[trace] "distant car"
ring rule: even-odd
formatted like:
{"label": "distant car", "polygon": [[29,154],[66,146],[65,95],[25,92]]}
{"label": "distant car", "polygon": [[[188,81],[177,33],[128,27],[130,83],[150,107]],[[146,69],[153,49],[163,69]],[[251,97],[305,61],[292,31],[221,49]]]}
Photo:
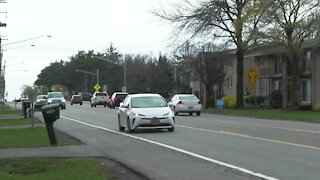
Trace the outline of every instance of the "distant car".
{"label": "distant car", "polygon": [[91,94],[87,92],[80,92],[77,94],[81,96],[83,101],[90,101],[91,97]]}
{"label": "distant car", "polygon": [[39,109],[43,106],[46,105],[47,97],[47,95],[38,95],[36,99],[35,105],[35,109]]}
{"label": "distant car", "polygon": [[168,129],[168,131],[173,132],[175,127],[174,113],[172,112],[164,98],[158,94],[135,94],[131,95],[128,95],[124,101],[124,102],[120,104],[118,111],[118,123],[119,131],[124,131],[126,127],[130,133],[138,129]]}
{"label": "distant car", "polygon": [[60,92],[49,92],[47,95],[47,99],[46,104],[59,104],[60,108],[62,109],[66,109],[66,101],[62,93]]}
{"label": "distant car", "polygon": [[109,98],[108,93],[106,92],[96,92],[92,95],[90,103],[91,105],[91,107],[96,107],[98,105],[103,105],[105,107],[107,106],[107,102]]}
{"label": "distant car", "polygon": [[196,112],[197,116],[200,116],[202,106],[199,100],[195,95],[191,94],[175,94],[171,99],[169,103],[168,103],[170,107],[175,114],[176,115],[178,115],[178,113],[189,113],[189,115],[191,115]]}
{"label": "distant car", "polygon": [[83,101],[82,96],[80,95],[72,95],[71,100],[70,98],[70,103],[71,105],[75,104],[79,104],[82,105]]}
{"label": "distant car", "polygon": [[111,108],[119,107],[119,104],[127,97],[128,93],[124,92],[114,92],[111,97],[110,99],[109,106]]}

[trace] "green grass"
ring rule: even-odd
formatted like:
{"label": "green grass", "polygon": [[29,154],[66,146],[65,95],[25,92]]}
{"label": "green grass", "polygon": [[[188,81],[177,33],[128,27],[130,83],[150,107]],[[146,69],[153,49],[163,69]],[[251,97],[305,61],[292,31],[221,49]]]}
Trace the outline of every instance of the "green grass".
{"label": "green grass", "polygon": [[[14,148],[33,147],[38,147],[51,146],[50,143],[48,136],[47,131],[45,127],[36,127],[34,128],[27,128],[5,129],[0,129],[0,148]],[[60,133],[56,131],[56,136],[58,145],[65,145],[69,144],[69,142],[67,138]]]}
{"label": "green grass", "polygon": [[73,158],[20,158],[18,159],[4,159],[0,160],[0,179],[5,180],[42,180],[44,179],[49,180],[62,179],[60,180],[86,179],[103,180],[110,179],[114,179],[112,173],[108,170],[100,163],[94,160],[95,159]]}
{"label": "green grass", "polygon": [[23,125],[31,125],[32,123],[32,119],[30,118],[26,118],[28,119],[21,118],[23,119],[0,119],[0,127],[3,126],[8,126]]}
{"label": "green grass", "polygon": [[0,115],[9,115],[13,114],[22,115],[22,110],[18,110],[10,108],[10,106],[4,104],[0,104]]}
{"label": "green grass", "polygon": [[292,111],[288,110],[272,109],[225,109],[222,111],[217,111],[214,109],[203,109],[203,112],[213,114],[225,115],[234,116],[250,117],[257,118],[269,119],[288,120],[299,121],[320,123],[320,112],[308,111]]}

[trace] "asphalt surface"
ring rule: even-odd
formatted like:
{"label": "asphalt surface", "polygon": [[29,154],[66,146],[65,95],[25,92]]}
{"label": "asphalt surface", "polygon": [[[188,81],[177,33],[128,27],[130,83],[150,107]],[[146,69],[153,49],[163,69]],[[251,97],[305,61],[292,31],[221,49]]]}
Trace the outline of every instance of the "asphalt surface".
{"label": "asphalt surface", "polygon": [[[232,180],[237,179],[242,180],[251,179],[261,179],[234,169],[223,166],[201,159],[164,147],[137,139],[127,137],[113,132],[107,131],[86,125],[71,121],[58,120],[54,125],[56,129],[80,141],[80,145],[32,148],[0,149],[0,158],[31,157],[97,157],[109,159],[120,164],[134,172],[134,174],[139,174],[135,178],[139,177],[149,179],[169,179],[173,180],[188,179],[195,179],[200,180],[215,179]],[[37,112],[33,115],[43,122],[43,118],[41,112]]]}

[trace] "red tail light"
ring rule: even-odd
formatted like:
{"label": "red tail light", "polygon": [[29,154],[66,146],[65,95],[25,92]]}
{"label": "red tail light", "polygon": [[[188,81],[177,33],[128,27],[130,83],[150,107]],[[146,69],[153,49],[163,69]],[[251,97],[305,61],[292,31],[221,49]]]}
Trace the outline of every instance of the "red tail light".
{"label": "red tail light", "polygon": [[182,101],[179,101],[178,104],[182,104]]}
{"label": "red tail light", "polygon": [[115,96],[114,101],[118,101],[118,97],[116,97]]}

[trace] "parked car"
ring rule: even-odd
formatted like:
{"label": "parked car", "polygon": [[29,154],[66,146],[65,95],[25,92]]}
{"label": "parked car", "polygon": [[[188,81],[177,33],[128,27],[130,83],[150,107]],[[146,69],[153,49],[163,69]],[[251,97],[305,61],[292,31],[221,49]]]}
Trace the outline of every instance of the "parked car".
{"label": "parked car", "polygon": [[55,104],[55,103],[59,104],[60,108],[62,109],[66,109],[66,101],[62,93],[60,92],[49,92],[47,95],[47,99],[46,104]]}
{"label": "parked car", "polygon": [[77,94],[81,96],[83,101],[90,101],[91,97],[91,94],[87,92],[80,92]]}
{"label": "parked car", "polygon": [[47,95],[38,95],[36,99],[35,105],[35,109],[39,109],[43,106],[46,105],[47,97]]}
{"label": "parked car", "polygon": [[172,112],[164,98],[158,94],[133,94],[127,96],[125,100],[120,105],[118,111],[118,125],[119,131],[124,131],[126,127],[129,133],[133,132],[138,129],[168,129],[168,131],[173,132],[175,127],[174,113]]}
{"label": "parked car", "polygon": [[119,104],[127,97],[128,93],[124,92],[114,92],[111,97],[110,99],[109,106],[111,108],[119,107]]}
{"label": "parked car", "polygon": [[70,98],[70,103],[71,105],[75,104],[79,104],[82,105],[83,101],[83,99],[81,95],[72,95],[71,100]]}
{"label": "parked car", "polygon": [[178,115],[178,113],[189,113],[189,115],[191,115],[196,112],[197,116],[200,116],[202,106],[199,100],[195,95],[191,94],[175,94],[171,99],[169,103],[168,103],[170,107],[175,114],[176,115]]}
{"label": "parked car", "polygon": [[107,102],[109,98],[109,96],[107,92],[96,92],[92,95],[90,103],[91,105],[91,107],[96,107],[98,105],[103,105],[105,107],[107,106]]}

